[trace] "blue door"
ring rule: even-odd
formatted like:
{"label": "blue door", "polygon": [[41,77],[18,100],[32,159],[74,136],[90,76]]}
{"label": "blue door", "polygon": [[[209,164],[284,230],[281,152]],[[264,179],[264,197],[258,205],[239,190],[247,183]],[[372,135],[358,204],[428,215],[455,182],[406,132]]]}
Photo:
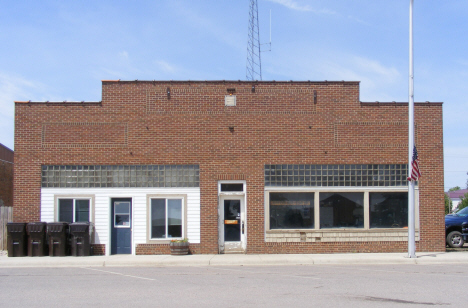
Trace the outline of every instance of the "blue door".
{"label": "blue door", "polygon": [[126,198],[124,199],[112,199],[112,214],[111,218],[112,218],[111,250],[111,254],[131,254],[132,220],[131,216],[132,208],[132,203],[130,198]]}

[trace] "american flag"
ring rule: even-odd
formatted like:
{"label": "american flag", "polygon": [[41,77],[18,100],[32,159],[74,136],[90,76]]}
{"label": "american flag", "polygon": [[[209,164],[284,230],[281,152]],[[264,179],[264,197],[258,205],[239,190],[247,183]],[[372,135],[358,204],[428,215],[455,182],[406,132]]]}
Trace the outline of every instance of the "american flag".
{"label": "american flag", "polygon": [[417,146],[414,146],[412,160],[410,172],[408,179],[408,181],[418,181],[418,180],[421,176],[421,174],[419,168],[419,160],[418,153],[416,147]]}

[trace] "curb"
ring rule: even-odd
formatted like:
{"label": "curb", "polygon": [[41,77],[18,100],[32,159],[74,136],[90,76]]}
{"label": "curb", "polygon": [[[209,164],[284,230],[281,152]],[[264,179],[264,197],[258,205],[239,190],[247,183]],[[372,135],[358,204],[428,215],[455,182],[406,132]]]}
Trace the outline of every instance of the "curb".
{"label": "curb", "polygon": [[142,256],[126,255],[75,257],[32,257],[10,258],[5,255],[0,257],[0,268],[33,267],[166,267],[233,266],[284,266],[299,265],[303,266],[318,265],[368,265],[401,264],[426,265],[433,264],[456,264],[463,263],[468,264],[468,253],[459,252],[457,253],[436,252],[432,253],[417,253],[417,258],[407,258],[406,254],[398,253],[372,254],[368,253],[346,254],[311,254],[245,255],[232,254],[216,255],[192,255],[182,256],[160,255],[146,255]]}

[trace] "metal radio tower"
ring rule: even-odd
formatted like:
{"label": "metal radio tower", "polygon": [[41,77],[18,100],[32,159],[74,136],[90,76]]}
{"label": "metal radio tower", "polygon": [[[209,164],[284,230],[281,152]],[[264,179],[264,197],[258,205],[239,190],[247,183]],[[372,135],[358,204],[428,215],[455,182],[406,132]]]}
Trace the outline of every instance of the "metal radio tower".
{"label": "metal radio tower", "polygon": [[248,33],[247,60],[246,76],[247,80],[262,80],[261,64],[260,47],[259,27],[258,20],[258,9],[257,0],[250,0],[249,20]]}

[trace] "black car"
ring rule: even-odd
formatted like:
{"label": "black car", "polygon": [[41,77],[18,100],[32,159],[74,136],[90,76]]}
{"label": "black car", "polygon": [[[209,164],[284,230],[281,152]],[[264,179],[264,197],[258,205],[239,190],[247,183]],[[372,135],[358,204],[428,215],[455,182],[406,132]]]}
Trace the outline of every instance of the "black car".
{"label": "black car", "polygon": [[453,248],[457,248],[462,247],[464,243],[468,241],[468,207],[466,207],[453,214],[449,214],[445,216],[446,241],[447,245]]}

